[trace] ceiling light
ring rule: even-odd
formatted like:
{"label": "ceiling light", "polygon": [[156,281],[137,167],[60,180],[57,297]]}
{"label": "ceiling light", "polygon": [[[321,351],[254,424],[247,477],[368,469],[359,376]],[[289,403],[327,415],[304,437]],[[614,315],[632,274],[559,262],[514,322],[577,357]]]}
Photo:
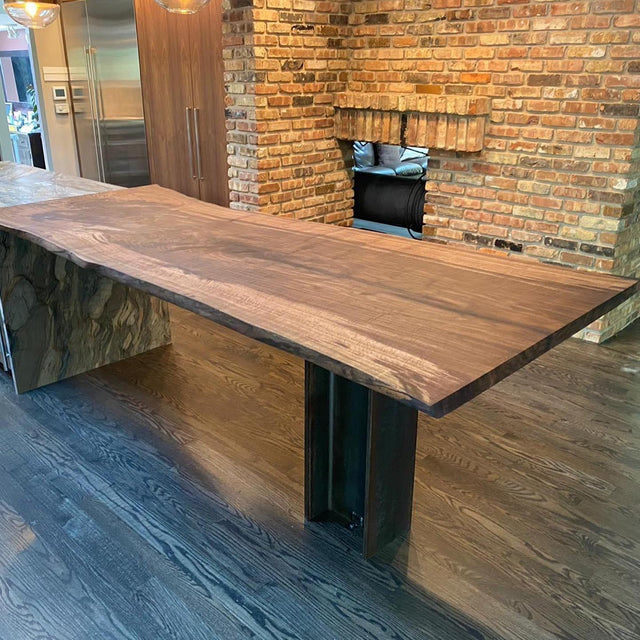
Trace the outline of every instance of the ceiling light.
{"label": "ceiling light", "polygon": [[15,0],[4,0],[4,10],[14,21],[23,26],[32,29],[40,29],[48,26],[57,19],[60,11],[60,7],[57,0],[39,1]]}
{"label": "ceiling light", "polygon": [[210,2],[210,0],[155,0],[158,4],[171,13],[186,14],[195,14]]}

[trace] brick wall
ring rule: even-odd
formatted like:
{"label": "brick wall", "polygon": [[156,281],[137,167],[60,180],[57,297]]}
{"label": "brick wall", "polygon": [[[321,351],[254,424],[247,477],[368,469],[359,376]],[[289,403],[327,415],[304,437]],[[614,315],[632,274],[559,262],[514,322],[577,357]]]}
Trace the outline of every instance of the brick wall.
{"label": "brick wall", "polygon": [[333,132],[333,95],[345,90],[349,60],[344,38],[348,34],[351,3],[304,0],[227,0],[226,70],[227,78],[232,207],[242,209],[257,209],[266,213],[342,224],[352,218],[353,196],[351,176],[346,163],[348,152],[335,138]]}
{"label": "brick wall", "polygon": [[229,174],[230,206],[235,209],[256,210],[259,204],[258,187],[258,139],[256,113],[255,88],[257,76],[254,47],[253,0],[223,0],[223,50],[225,74],[227,134]]}
{"label": "brick wall", "polygon": [[[640,277],[640,126],[637,131],[636,141],[632,154],[631,168],[625,193],[625,199],[616,246],[613,272],[625,276]],[[616,333],[634,319],[640,317],[640,295],[637,295],[606,316],[604,320],[598,322],[593,326],[585,330],[584,337],[596,341],[607,339]]]}
{"label": "brick wall", "polygon": [[[482,150],[473,154],[434,148],[430,165],[424,232],[429,240],[462,244],[483,252],[548,261],[578,268],[640,276],[639,161],[638,127],[640,100],[640,0],[542,0],[355,0],[347,3],[316,0],[226,0],[226,42],[232,206],[259,209],[268,213],[347,223],[351,216],[352,194],[345,150],[334,140],[333,106],[337,95],[398,97],[402,101],[412,96],[484,98],[491,100]],[[584,332],[591,339],[602,339],[640,312],[637,299]]]}
{"label": "brick wall", "polygon": [[[504,255],[515,254],[580,268],[639,276],[638,166],[631,161],[637,133],[640,99],[640,6],[635,0],[556,1],[490,0],[378,0],[353,3],[351,47],[353,54],[348,90],[361,93],[487,96],[493,102],[483,150],[475,155],[434,150],[430,167],[424,233],[431,240],[469,245],[483,252]],[[640,303],[636,300],[584,332],[589,339],[601,340],[640,313]]]}

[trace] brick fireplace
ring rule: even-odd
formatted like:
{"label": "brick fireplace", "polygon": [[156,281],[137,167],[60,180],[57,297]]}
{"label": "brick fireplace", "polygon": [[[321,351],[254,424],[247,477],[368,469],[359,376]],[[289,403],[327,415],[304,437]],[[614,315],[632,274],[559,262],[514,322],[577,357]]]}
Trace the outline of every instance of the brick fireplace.
{"label": "brick fireplace", "polygon": [[[549,1],[505,0],[357,0],[342,2],[315,0],[224,0],[228,139],[232,207],[339,224],[350,224],[353,206],[349,140],[357,139],[431,147],[423,234],[429,241],[453,243],[486,253],[546,261],[609,273],[640,277],[640,142],[638,129],[640,101],[640,2],[636,0]],[[637,297],[585,331],[584,336],[595,341],[604,340],[640,314],[640,301]]]}

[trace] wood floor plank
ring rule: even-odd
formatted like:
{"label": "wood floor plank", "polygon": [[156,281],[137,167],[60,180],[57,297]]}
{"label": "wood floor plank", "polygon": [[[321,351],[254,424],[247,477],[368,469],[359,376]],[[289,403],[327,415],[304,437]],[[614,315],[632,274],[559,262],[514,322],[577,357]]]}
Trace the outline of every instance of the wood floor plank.
{"label": "wood floor plank", "polygon": [[[28,531],[29,539],[24,548],[18,549],[9,547],[16,537],[4,525],[22,518],[4,502],[0,522],[0,563],[3,599],[0,605],[1,617],[18,618],[19,622],[13,625],[14,629],[21,629],[24,638],[47,637],[83,640],[90,637],[121,638],[125,640],[135,640],[139,637],[129,631],[95,595],[91,585],[79,575],[76,563],[65,562],[43,539],[24,522],[22,529]],[[24,506],[27,501],[10,477],[0,473],[4,494],[11,493]],[[13,638],[15,631],[3,637]]]}
{"label": "wood floor plank", "polygon": [[[77,511],[82,509],[94,519],[98,515],[100,525],[116,540],[123,535],[131,535],[136,533],[145,539],[146,545],[153,547],[155,561],[163,560],[166,553],[173,559],[181,555],[179,549],[174,553],[172,549],[173,541],[165,526],[147,522],[138,512],[144,506],[133,503],[124,509],[117,509],[123,501],[109,479],[105,480],[87,464],[78,464],[78,455],[87,450],[92,453],[96,446],[95,442],[88,448],[84,446],[89,433],[85,432],[81,434],[82,443],[78,442],[75,448],[68,447],[63,440],[46,441],[43,437],[43,430],[34,425],[24,439],[31,458],[54,461],[54,465],[46,476],[46,487],[42,482],[42,477],[33,477],[25,467],[19,475],[25,478],[30,490],[50,493],[54,490],[75,502]],[[212,593],[220,595],[215,581],[201,583],[198,578],[201,573],[196,563],[187,562],[179,567],[191,587],[206,593],[210,604],[225,599],[219,597],[211,598]],[[88,555],[95,547],[94,540],[86,539],[89,530],[86,526],[76,531],[76,545]],[[137,591],[149,575],[143,575],[134,582],[121,579],[123,592],[131,598],[130,590]],[[271,634],[264,634],[257,628],[253,633],[236,637],[275,637]],[[117,566],[118,554],[110,554],[107,547],[105,558]],[[114,439],[107,436],[96,443],[101,448],[112,443]],[[47,419],[47,412],[32,410],[29,415]],[[136,485],[136,492],[144,494],[144,479],[140,486]],[[225,609],[226,618],[233,621],[234,617]],[[129,514],[128,523],[119,516]],[[61,460],[74,461],[64,465],[59,464]],[[147,566],[148,572],[155,568],[154,563]],[[96,510],[96,502],[100,503],[104,508]],[[95,462],[98,458],[90,455],[90,459]],[[231,601],[231,608],[236,608],[236,604]],[[49,426],[55,426],[50,419]],[[64,429],[63,425],[57,424],[59,428]],[[115,445],[114,453],[119,450]],[[153,632],[158,635],[159,629]]]}
{"label": "wood floor plank", "polygon": [[[412,533],[371,564],[359,559],[359,541],[347,530],[304,524],[302,486],[303,362],[182,311],[173,309],[175,345],[18,398],[12,395],[8,378],[0,378],[0,498],[19,516],[12,530],[14,552],[0,550],[0,559],[17,557],[22,564],[10,596],[26,615],[0,616],[0,639],[19,640],[50,636],[75,611],[82,593],[88,600],[80,630],[104,616],[106,637],[246,640],[250,638],[386,638],[433,640],[639,640],[640,514],[638,510],[640,429],[637,400],[640,371],[623,370],[640,355],[640,324],[619,338],[625,349],[570,341],[443,420],[421,417]],[[32,530],[58,570],[37,585],[33,581],[41,556],[20,550]],[[74,576],[70,593],[49,588],[71,572]],[[49,610],[56,598],[63,598],[57,619]],[[38,610],[21,609],[27,601],[36,603]]]}
{"label": "wood floor plank", "polygon": [[157,578],[152,578],[134,592],[133,597],[141,610],[146,610],[149,616],[153,618],[160,627],[159,637],[169,640],[180,640],[186,637],[192,640],[225,640],[229,638],[250,637],[249,634],[239,636],[237,630],[232,630],[228,628],[220,628],[213,631],[197,613],[171,591]]}
{"label": "wood floor plank", "polygon": [[[116,444],[126,426],[114,421],[112,434],[91,435],[91,425],[95,423],[92,406],[86,405],[73,413],[57,393],[52,399],[46,389],[32,396],[44,415],[55,417],[57,412],[67,417],[67,425],[55,427],[76,432],[70,443],[75,452],[92,464],[83,470],[83,477],[96,470],[103,481],[92,487],[92,495],[158,552],[168,550],[186,578],[210,598],[225,599],[225,592],[234,597],[226,603],[233,610],[232,602],[248,600],[245,607],[233,612],[247,622],[247,614],[259,604],[262,628],[254,629],[262,637],[328,637],[332,632],[341,637],[439,638],[443,632],[450,638],[467,637],[469,631],[457,621],[449,622],[434,613],[430,625],[448,630],[437,632],[414,629],[397,617],[381,616],[373,606],[365,607],[340,582],[332,584],[332,576],[323,557],[312,553],[310,543],[305,544],[303,559],[296,549],[283,547],[260,525],[236,513],[212,516],[210,508],[203,516],[198,503],[189,508],[191,499],[182,483],[182,501],[171,499],[177,478],[172,468],[163,470],[165,459],[160,458],[160,467],[155,466],[152,480],[146,469],[148,457],[157,462],[157,455],[137,441],[129,442],[132,451],[126,452]],[[30,437],[30,443],[36,456],[51,455],[51,446],[42,451],[40,437]],[[63,474],[48,481],[68,494],[70,479]],[[107,485],[106,479],[112,475],[114,465],[119,468],[119,481]],[[424,617],[418,600],[413,599],[413,616]],[[341,616],[331,612],[334,600],[340,602]],[[58,459],[70,457],[59,443]],[[133,498],[136,505],[135,511],[129,503]],[[215,580],[215,575],[230,577]],[[358,569],[365,563],[357,560]],[[119,455],[108,454],[117,450]]]}

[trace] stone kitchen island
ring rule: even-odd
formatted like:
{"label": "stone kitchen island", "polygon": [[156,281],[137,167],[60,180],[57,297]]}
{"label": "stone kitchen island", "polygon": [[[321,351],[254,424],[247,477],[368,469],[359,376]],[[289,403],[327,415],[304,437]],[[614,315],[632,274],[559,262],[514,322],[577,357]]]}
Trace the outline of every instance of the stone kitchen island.
{"label": "stone kitchen island", "polygon": [[76,196],[86,195],[120,189],[120,187],[110,185],[87,179],[44,170],[25,165],[17,164],[0,160],[0,207],[5,207]]}
{"label": "stone kitchen island", "polygon": [[[12,234],[0,232],[0,262],[3,266],[0,277],[0,313],[2,345],[0,362],[5,370],[11,371],[16,391],[24,392],[169,343],[170,331],[167,305],[148,294],[101,276],[94,271],[81,268],[65,258]],[[0,162],[0,208],[113,191],[119,187],[8,162]]]}

